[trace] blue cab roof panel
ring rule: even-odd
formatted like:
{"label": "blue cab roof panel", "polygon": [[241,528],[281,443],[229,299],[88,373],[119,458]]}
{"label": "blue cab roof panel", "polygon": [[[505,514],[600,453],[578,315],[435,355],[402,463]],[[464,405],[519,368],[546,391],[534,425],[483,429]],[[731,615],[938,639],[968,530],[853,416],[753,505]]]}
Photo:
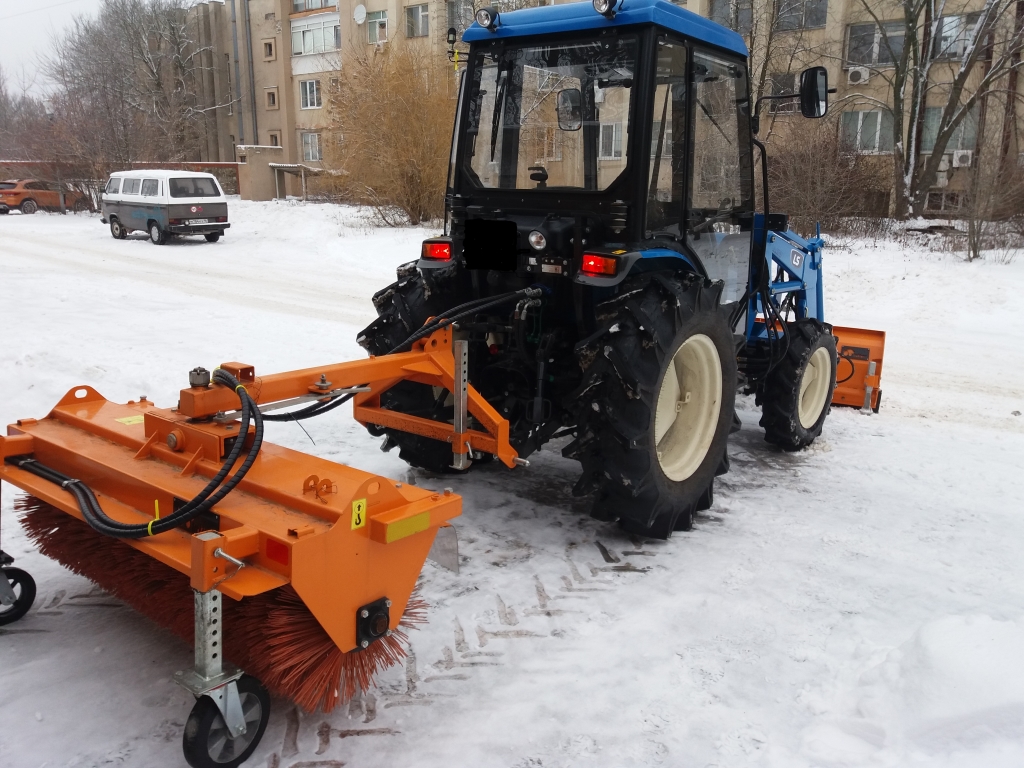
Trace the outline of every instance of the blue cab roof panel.
{"label": "blue cab roof panel", "polygon": [[463,42],[469,42],[590,30],[594,30],[638,24],[651,23],[746,57],[748,50],[742,37],[737,33],[665,0],[621,0],[621,5],[614,18],[609,20],[594,10],[592,3],[585,1],[526,9],[499,14],[497,31],[491,32],[474,22],[463,35]]}

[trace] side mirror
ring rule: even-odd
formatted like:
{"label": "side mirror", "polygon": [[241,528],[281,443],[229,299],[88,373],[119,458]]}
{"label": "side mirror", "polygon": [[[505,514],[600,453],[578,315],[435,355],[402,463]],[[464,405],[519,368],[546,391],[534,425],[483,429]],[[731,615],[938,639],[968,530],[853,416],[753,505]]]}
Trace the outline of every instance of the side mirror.
{"label": "side mirror", "polygon": [[828,75],[825,67],[818,66],[806,69],[800,75],[800,90],[799,94],[801,114],[808,118],[820,118],[826,116],[828,105]]}
{"label": "side mirror", "polygon": [[582,126],[582,98],[580,89],[573,88],[559,91],[556,98],[556,110],[559,128],[564,131],[578,131]]}

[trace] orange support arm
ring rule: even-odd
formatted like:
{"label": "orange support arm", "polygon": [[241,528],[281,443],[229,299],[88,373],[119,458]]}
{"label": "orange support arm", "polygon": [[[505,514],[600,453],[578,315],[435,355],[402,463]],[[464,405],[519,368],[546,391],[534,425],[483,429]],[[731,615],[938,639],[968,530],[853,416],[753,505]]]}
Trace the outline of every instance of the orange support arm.
{"label": "orange support arm", "polygon": [[[401,381],[410,381],[454,391],[456,385],[451,328],[444,328],[415,343],[412,351],[258,377],[252,367],[237,363],[227,363],[222,366],[238,378],[258,405],[367,385],[370,391],[358,393],[354,399],[354,417],[362,424],[372,424],[408,432],[451,443],[453,452],[463,454],[471,448],[494,454],[509,468],[516,466],[517,453],[509,444],[509,423],[471,386],[467,387],[468,411],[484,429],[456,433],[453,425],[380,408],[380,395]],[[238,408],[238,396],[227,387],[216,385],[204,388],[181,389],[178,412],[190,418],[203,419]]]}

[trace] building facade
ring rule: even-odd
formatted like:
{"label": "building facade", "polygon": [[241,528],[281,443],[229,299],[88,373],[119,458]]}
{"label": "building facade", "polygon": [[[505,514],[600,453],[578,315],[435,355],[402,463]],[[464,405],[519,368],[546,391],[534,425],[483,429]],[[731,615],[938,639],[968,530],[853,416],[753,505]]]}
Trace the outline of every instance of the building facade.
{"label": "building facade", "polygon": [[[405,45],[423,46],[439,57],[447,56],[446,31],[453,26],[460,35],[473,22],[474,0],[212,0],[193,7],[203,51],[205,102],[212,105],[206,160],[244,160],[244,146],[281,146],[281,163],[320,168],[329,124],[328,95],[339,86],[343,54],[359,49],[382,50],[399,40]],[[743,33],[751,49],[752,85],[755,95],[794,91],[799,71],[808,66],[824,65],[837,92],[832,98],[833,109],[841,112],[837,129],[844,144],[858,153],[876,157],[880,173],[891,172],[894,146],[892,82],[905,35],[901,4],[858,0],[784,0],[756,3],[751,0],[691,0],[681,5]],[[985,121],[982,104],[975,107],[949,141],[927,202],[932,213],[956,210],[967,170],[977,162],[980,124],[1001,134],[1000,151],[1018,156],[1020,116],[1013,79],[1011,105]],[[927,44],[934,58],[929,88],[915,140],[923,159],[934,148],[949,90],[944,84],[954,78],[985,0],[963,0],[935,24],[936,37]],[[769,103],[761,115],[783,141],[794,103]],[[602,129],[602,150],[614,156],[621,141],[612,122]],[[549,0],[513,0],[498,5],[502,8],[543,4]],[[287,193],[298,194],[297,178],[289,177]],[[966,84],[976,88],[980,74]]]}

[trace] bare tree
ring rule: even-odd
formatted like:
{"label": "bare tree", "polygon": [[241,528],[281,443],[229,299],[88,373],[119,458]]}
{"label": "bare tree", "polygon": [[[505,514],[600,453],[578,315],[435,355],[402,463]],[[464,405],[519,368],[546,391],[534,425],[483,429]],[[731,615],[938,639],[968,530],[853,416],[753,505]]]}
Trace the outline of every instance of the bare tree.
{"label": "bare tree", "polygon": [[[1009,75],[1021,68],[1020,53],[1024,37],[1024,3],[1020,0],[985,0],[980,10],[968,11],[968,5],[941,0],[904,0],[895,6],[901,18],[885,19],[885,4],[877,0],[860,0],[861,6],[875,26],[876,49],[884,53],[873,61],[854,62],[868,66],[887,83],[892,104],[877,102],[891,114],[893,131],[893,173],[896,215],[901,218],[923,213],[929,190],[934,186],[951,140],[975,114],[983,95],[1001,89]],[[921,146],[926,127],[926,106],[939,99],[943,105],[937,121],[928,127],[932,146],[927,151]],[[1010,110],[1005,119],[1015,120],[1015,110]]]}

